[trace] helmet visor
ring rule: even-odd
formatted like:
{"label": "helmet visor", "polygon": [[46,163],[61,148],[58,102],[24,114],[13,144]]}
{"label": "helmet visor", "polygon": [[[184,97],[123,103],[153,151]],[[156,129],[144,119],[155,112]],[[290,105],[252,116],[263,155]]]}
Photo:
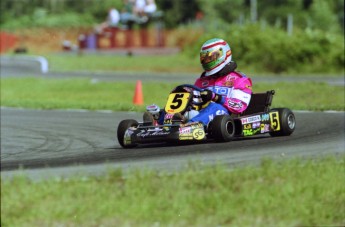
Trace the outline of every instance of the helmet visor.
{"label": "helmet visor", "polygon": [[218,59],[223,56],[223,50],[221,49],[217,49],[219,50],[214,50],[210,52],[209,51],[205,52],[201,52],[200,55],[200,60],[201,64],[205,66],[206,65],[217,60]]}

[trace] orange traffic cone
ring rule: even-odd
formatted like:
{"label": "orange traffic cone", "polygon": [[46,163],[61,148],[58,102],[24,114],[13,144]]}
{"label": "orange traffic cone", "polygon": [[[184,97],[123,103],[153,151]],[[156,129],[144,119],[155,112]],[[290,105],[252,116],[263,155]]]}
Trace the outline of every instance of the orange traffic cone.
{"label": "orange traffic cone", "polygon": [[142,84],[140,80],[139,79],[136,83],[135,92],[133,100],[133,104],[136,105],[143,105],[144,101],[143,103],[143,99]]}

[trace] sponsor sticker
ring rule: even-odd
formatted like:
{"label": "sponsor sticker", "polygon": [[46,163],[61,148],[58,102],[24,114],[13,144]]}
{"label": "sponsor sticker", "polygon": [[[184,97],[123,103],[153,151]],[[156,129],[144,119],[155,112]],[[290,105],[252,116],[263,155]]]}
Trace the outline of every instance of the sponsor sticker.
{"label": "sponsor sticker", "polygon": [[269,121],[269,114],[262,114],[261,116],[261,120],[264,121]]}
{"label": "sponsor sticker", "polygon": [[193,135],[191,134],[186,135],[188,134],[184,135],[180,135],[179,137],[179,140],[193,140]]}
{"label": "sponsor sticker", "polygon": [[269,132],[270,125],[268,124],[261,124],[260,129],[261,127],[261,133]]}
{"label": "sponsor sticker", "polygon": [[173,114],[171,114],[167,113],[164,117],[164,119],[171,119],[173,116]]}
{"label": "sponsor sticker", "polygon": [[203,81],[202,83],[202,87],[205,87],[209,85],[209,82],[207,81]]}
{"label": "sponsor sticker", "polygon": [[250,136],[258,134],[259,131],[260,133],[260,128],[256,129],[247,129],[243,130],[243,135],[246,136]]}
{"label": "sponsor sticker", "polygon": [[227,114],[227,112],[223,110],[217,110],[216,113],[216,115],[223,115]]}
{"label": "sponsor sticker", "polygon": [[237,79],[235,78],[237,77],[229,75],[226,77],[226,81],[230,81],[233,82]]}
{"label": "sponsor sticker", "polygon": [[205,138],[205,133],[203,129],[195,129],[193,132],[193,138],[197,140],[201,140]]}
{"label": "sponsor sticker", "polygon": [[251,129],[252,128],[252,124],[246,124],[242,127],[245,129]]}
{"label": "sponsor sticker", "polygon": [[180,127],[185,127],[189,126],[193,129],[198,128],[203,128],[203,124],[201,123],[197,123],[197,124],[194,122],[189,122],[191,123],[181,124]]}
{"label": "sponsor sticker", "polygon": [[256,116],[252,116],[244,118],[241,119],[242,124],[246,124],[256,122],[261,121],[261,116],[259,115],[254,115]]}
{"label": "sponsor sticker", "polygon": [[233,87],[234,83],[233,81],[226,81],[224,84],[224,86],[231,87]]}
{"label": "sponsor sticker", "polygon": [[252,123],[252,125],[253,129],[261,127],[260,126],[260,122],[256,122]]}
{"label": "sponsor sticker", "polygon": [[140,132],[136,135],[141,137],[143,138],[148,137],[160,136],[164,136],[169,134],[169,132],[161,131],[144,131]]}
{"label": "sponsor sticker", "polygon": [[179,131],[180,134],[190,134],[192,132],[192,128],[190,127],[182,127],[184,128],[180,128]]}
{"label": "sponsor sticker", "polygon": [[234,109],[240,109],[244,106],[243,105],[239,100],[239,102],[231,101],[233,100],[228,100],[228,106]]}
{"label": "sponsor sticker", "polygon": [[213,91],[218,94],[223,96],[230,97],[231,93],[233,89],[228,87],[216,86],[214,86]]}

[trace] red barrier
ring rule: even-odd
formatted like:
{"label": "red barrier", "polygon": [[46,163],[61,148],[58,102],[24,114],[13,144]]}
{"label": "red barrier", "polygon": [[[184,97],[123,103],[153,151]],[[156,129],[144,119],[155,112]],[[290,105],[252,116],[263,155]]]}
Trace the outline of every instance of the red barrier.
{"label": "red barrier", "polygon": [[[144,48],[149,47],[165,47],[165,40],[164,31],[161,29],[157,30],[141,29],[136,30],[132,29],[125,29],[113,28],[111,29],[106,29],[103,33],[99,34],[81,34],[78,39],[80,49],[108,49],[123,48],[140,47]],[[95,43],[91,48],[88,42],[88,37],[95,35]]]}
{"label": "red barrier", "polygon": [[125,47],[132,47],[134,43],[133,42],[133,37],[134,39],[133,34],[134,34],[133,30],[129,29],[124,31],[125,33]]}
{"label": "red barrier", "polygon": [[147,47],[148,45],[148,33],[147,29],[140,29],[140,35],[141,47]]}
{"label": "red barrier", "polygon": [[15,46],[17,42],[17,37],[11,34],[6,33],[4,32],[0,32],[0,53],[4,53]]}

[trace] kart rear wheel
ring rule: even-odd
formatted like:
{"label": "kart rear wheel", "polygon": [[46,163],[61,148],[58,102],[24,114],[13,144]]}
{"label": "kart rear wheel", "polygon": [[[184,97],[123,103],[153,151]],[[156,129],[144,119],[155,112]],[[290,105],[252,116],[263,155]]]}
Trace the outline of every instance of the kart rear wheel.
{"label": "kart rear wheel", "polygon": [[209,129],[213,139],[218,142],[227,142],[233,140],[235,135],[235,124],[233,118],[229,115],[218,115],[210,122]]}
{"label": "kart rear wheel", "polygon": [[119,125],[118,124],[117,135],[118,141],[120,145],[124,148],[130,148],[135,147],[138,145],[134,143],[129,144],[125,144],[124,141],[124,137],[126,132],[128,128],[133,127],[139,126],[137,121],[132,119],[127,119],[129,120],[125,120],[121,121]]}
{"label": "kart rear wheel", "polygon": [[277,109],[272,109],[271,112],[276,111],[278,111],[279,115],[279,119],[280,129],[279,131],[272,131],[269,133],[272,137],[279,136],[288,136],[292,134],[294,132],[296,124],[296,121],[294,113],[289,109],[287,108],[275,108]]}

